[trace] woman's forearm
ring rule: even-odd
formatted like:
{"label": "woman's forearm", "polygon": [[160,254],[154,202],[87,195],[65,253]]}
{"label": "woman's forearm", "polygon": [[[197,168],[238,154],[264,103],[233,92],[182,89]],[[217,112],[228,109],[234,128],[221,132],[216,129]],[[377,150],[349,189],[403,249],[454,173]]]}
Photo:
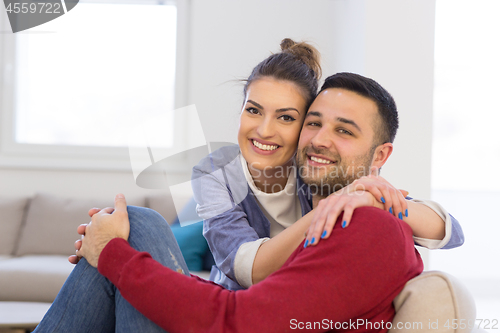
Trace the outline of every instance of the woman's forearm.
{"label": "woman's forearm", "polygon": [[408,207],[408,217],[404,217],[404,221],[412,228],[413,235],[417,237],[429,239],[435,239],[442,240],[445,236],[445,222],[435,211],[423,204],[410,201],[407,201]]}
{"label": "woman's forearm", "polygon": [[261,245],[255,257],[252,272],[252,277],[253,285],[261,281],[271,274],[279,269],[296,249],[305,238],[305,233],[310,225],[314,211],[311,211],[289,227]]}

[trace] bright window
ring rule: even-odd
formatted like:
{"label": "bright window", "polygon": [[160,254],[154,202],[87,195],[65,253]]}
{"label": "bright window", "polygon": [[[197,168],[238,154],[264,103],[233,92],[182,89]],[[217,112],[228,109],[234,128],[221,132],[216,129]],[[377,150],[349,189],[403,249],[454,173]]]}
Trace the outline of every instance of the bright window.
{"label": "bright window", "polygon": [[[127,129],[138,119],[152,117],[174,109],[174,91],[176,40],[176,7],[172,5],[158,5],[157,1],[150,3],[143,1],[136,3],[121,4],[115,3],[81,2],[65,15],[50,22],[17,34],[16,41],[14,118],[15,124],[14,142],[25,144],[96,146],[128,146]],[[173,141],[173,119],[164,125],[164,133],[158,145],[166,147],[171,146]]]}

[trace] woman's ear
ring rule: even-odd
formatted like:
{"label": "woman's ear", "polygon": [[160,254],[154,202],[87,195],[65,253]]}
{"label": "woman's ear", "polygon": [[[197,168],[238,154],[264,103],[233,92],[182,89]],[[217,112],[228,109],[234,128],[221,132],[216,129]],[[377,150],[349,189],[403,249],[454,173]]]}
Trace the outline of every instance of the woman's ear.
{"label": "woman's ear", "polygon": [[377,146],[375,150],[373,158],[372,167],[377,167],[375,168],[380,169],[386,162],[389,157],[392,153],[393,149],[393,147],[392,143],[384,143],[384,144]]}

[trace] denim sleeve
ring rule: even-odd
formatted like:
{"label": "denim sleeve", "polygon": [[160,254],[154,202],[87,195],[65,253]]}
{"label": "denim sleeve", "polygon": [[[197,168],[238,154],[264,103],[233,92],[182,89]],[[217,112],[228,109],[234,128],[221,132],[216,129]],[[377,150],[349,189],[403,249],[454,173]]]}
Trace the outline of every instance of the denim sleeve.
{"label": "denim sleeve", "polygon": [[458,221],[450,214],[439,204],[433,201],[429,200],[422,200],[406,197],[406,199],[418,203],[425,205],[431,209],[439,216],[445,221],[445,237],[441,240],[434,240],[419,238],[414,236],[416,246],[417,245],[426,247],[430,249],[449,249],[461,246],[464,242],[464,235],[461,227]]}
{"label": "denim sleeve", "polygon": [[221,164],[221,159],[216,156],[209,156],[193,169],[192,183],[194,196],[197,203],[197,213],[204,221],[203,232],[214,258],[216,264],[220,271],[236,282],[234,271],[234,260],[239,247],[244,243],[261,238],[248,222],[247,215],[240,204],[249,194],[249,188],[240,166],[239,157],[228,160]]}
{"label": "denim sleeve", "polygon": [[245,212],[239,206],[235,206],[233,210],[229,211],[210,219],[204,220],[204,228],[203,232],[218,268],[223,273],[235,282],[237,281],[234,270],[234,263],[236,254],[240,246],[245,243],[258,240],[260,238],[256,231],[249,225]]}
{"label": "denim sleeve", "polygon": [[444,249],[450,249],[458,247],[462,245],[463,245],[464,241],[465,241],[463,232],[461,227],[458,221],[450,214],[448,215],[450,216],[452,221],[451,236],[449,241],[446,245],[441,248]]}

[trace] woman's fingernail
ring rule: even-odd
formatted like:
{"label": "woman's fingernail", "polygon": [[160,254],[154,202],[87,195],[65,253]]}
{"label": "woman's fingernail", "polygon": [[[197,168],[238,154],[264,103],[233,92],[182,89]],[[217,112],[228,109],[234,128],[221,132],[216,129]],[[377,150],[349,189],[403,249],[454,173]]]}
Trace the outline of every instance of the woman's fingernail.
{"label": "woman's fingernail", "polygon": [[384,198],[385,197],[381,197],[382,204],[383,203],[385,203],[386,202]]}
{"label": "woman's fingernail", "polygon": [[314,244],[315,240],[315,237],[313,237],[310,244],[312,244],[310,245]]}
{"label": "woman's fingernail", "polygon": [[408,209],[406,209],[405,212],[405,216],[408,217]]}
{"label": "woman's fingernail", "polygon": [[324,230],[321,236],[322,239],[326,236],[327,232],[328,231]]}
{"label": "woman's fingernail", "polygon": [[392,214],[393,212],[392,211],[392,207],[389,208],[389,213]]}
{"label": "woman's fingernail", "polygon": [[403,217],[402,212],[399,212],[398,216],[402,221],[403,219]]}
{"label": "woman's fingernail", "polygon": [[347,227],[346,226],[346,223],[348,222],[344,221],[343,220],[342,227],[343,228]]}
{"label": "woman's fingernail", "polygon": [[309,240],[306,240],[304,244],[304,248],[306,248],[308,246]]}

